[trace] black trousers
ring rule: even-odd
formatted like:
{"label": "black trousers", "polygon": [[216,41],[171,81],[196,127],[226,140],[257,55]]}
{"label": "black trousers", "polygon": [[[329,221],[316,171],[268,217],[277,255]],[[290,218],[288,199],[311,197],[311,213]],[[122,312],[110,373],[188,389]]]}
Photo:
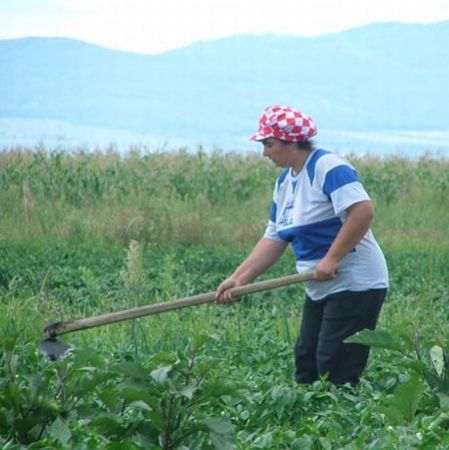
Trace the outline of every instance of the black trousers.
{"label": "black trousers", "polygon": [[295,378],[298,383],[311,383],[326,375],[333,384],[342,384],[349,383],[353,385],[358,384],[360,376],[366,365],[369,354],[369,347],[358,344],[348,344],[342,343],[346,338],[365,328],[374,329],[376,325],[382,305],[386,295],[387,289],[374,289],[361,292],[345,291],[330,295],[321,301],[312,301],[307,295],[305,300],[299,336],[295,348],[295,359],[296,367]]}

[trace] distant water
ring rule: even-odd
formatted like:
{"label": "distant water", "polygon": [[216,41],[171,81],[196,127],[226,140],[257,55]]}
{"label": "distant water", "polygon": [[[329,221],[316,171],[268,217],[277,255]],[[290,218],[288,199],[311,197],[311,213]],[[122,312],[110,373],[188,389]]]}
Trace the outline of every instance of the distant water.
{"label": "distant water", "polygon": [[[190,151],[197,151],[200,146],[206,150],[219,149],[225,152],[252,152],[261,150],[261,144],[248,141],[248,137],[254,130],[248,130],[248,135],[233,135],[215,136],[213,140],[199,135],[198,140],[188,139],[178,136],[158,136],[134,133],[130,131],[87,126],[81,126],[59,121],[40,120],[16,118],[0,118],[0,150],[16,147],[36,148],[41,144],[48,149],[79,150],[91,151],[98,150],[104,151],[112,149],[124,154],[131,148],[137,149],[143,152],[174,150],[185,148]],[[383,156],[395,154],[415,158],[429,153],[436,156],[449,157],[449,131],[436,130],[432,131],[388,130],[364,131],[320,130],[315,140],[318,147],[336,151],[343,154],[352,153],[360,155],[369,154]]]}
{"label": "distant water", "polygon": [[379,130],[366,132],[360,131],[352,131],[322,130],[320,134],[320,146],[340,151],[345,153],[350,152],[354,153],[387,155],[392,154],[396,154],[411,157],[418,157],[424,154],[429,153],[446,157],[449,157],[449,131],[422,131],[400,130]]}

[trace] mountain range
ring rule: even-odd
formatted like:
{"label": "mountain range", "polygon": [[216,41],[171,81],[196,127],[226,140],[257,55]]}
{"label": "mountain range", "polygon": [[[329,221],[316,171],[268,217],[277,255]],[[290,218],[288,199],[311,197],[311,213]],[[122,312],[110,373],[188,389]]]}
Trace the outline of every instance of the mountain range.
{"label": "mountain range", "polygon": [[118,51],[71,39],[34,37],[0,41],[0,144],[7,145],[43,140],[63,143],[92,143],[101,136],[104,141],[156,145],[213,146],[224,149],[244,150],[255,148],[246,138],[255,131],[261,110],[269,104],[286,104],[299,108],[313,117],[319,129],[318,143],[341,150],[381,152],[390,151],[449,151],[449,21],[425,25],[393,23],[380,23],[313,38],[270,35],[260,36],[244,35],[195,43],[183,48],[158,54],[148,55]]}

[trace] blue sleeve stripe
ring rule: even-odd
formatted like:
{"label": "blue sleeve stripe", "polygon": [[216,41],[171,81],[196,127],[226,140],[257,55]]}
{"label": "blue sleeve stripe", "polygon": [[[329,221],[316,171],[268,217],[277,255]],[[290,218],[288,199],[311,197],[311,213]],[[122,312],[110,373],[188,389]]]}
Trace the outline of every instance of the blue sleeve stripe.
{"label": "blue sleeve stripe", "polygon": [[288,168],[284,170],[283,170],[279,176],[278,175],[277,184],[277,189],[278,191],[280,186],[281,186],[288,174],[290,169]]}
{"label": "blue sleeve stripe", "polygon": [[314,179],[315,173],[315,168],[318,160],[323,156],[330,153],[329,151],[318,149],[312,155],[310,159],[307,163],[307,171],[309,178],[311,184],[312,184]]}
{"label": "blue sleeve stripe", "polygon": [[277,204],[274,202],[273,201],[270,213],[270,219],[272,222],[276,222]]}
{"label": "blue sleeve stripe", "polygon": [[324,183],[323,187],[323,191],[326,196],[330,198],[331,193],[345,185],[350,183],[357,182],[358,180],[357,174],[354,169],[346,165],[341,165],[335,167],[327,172]]}

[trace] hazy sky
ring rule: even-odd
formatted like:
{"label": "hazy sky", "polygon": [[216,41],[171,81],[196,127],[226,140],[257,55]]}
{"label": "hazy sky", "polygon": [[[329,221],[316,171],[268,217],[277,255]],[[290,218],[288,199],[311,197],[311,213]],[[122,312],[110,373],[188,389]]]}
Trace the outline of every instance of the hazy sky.
{"label": "hazy sky", "polygon": [[112,48],[147,53],[155,53],[187,45],[194,41],[213,39],[231,35],[245,33],[260,34],[271,33],[310,36],[339,31],[373,22],[390,21],[425,23],[449,20],[449,0],[0,0],[0,40],[28,36],[62,36],[75,38]]}

